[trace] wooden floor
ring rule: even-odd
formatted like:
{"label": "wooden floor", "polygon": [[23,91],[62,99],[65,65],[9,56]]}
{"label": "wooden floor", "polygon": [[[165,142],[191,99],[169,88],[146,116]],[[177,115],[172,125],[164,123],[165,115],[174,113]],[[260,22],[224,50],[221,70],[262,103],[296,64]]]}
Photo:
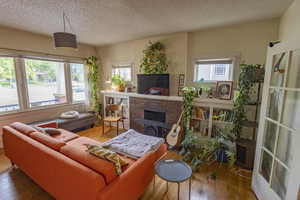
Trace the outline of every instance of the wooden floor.
{"label": "wooden floor", "polygon": [[[223,165],[215,165],[217,166],[212,166],[202,169],[200,173],[194,173],[192,181],[192,187],[191,200],[256,200],[255,196],[251,190],[250,185],[250,179],[243,178],[239,176],[232,170]],[[0,200],[49,200],[53,199],[50,195],[45,192],[26,175],[18,169],[11,168],[9,161],[0,149]],[[157,177],[155,179],[155,188],[153,183],[150,184],[146,192],[140,199],[143,200],[170,200],[177,199],[177,184],[169,183],[169,189],[167,194],[166,191],[166,182]],[[105,135],[102,134],[102,127],[97,127],[95,128],[86,130],[79,133],[79,135],[89,137],[102,142],[114,137],[116,134],[115,130],[105,130]],[[188,199],[188,181],[181,184],[180,200],[184,200]],[[217,181],[207,180],[207,174],[215,170],[217,173]],[[168,152],[168,157],[178,159],[179,157],[175,152]]]}

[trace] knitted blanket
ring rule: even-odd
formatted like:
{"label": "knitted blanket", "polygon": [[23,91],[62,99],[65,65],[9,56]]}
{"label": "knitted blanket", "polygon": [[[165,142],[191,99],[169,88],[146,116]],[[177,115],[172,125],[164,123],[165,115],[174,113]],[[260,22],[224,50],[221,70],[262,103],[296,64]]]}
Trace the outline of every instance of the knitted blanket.
{"label": "knitted blanket", "polygon": [[164,143],[164,139],[152,136],[149,136],[139,133],[134,130],[131,129],[126,132],[125,132],[114,138],[102,144],[103,147],[106,148],[110,149],[110,150],[124,155],[134,159],[137,159],[149,152],[156,151],[160,146],[160,145]]}

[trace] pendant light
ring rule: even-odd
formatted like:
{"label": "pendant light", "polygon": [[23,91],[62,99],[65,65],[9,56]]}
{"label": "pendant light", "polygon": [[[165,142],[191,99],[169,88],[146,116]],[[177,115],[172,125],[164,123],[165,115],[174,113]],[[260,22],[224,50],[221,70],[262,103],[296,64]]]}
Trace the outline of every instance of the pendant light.
{"label": "pendant light", "polygon": [[64,32],[55,32],[53,35],[55,48],[60,48],[73,49],[77,49],[77,44],[76,35],[71,33],[66,32],[66,25],[65,21],[67,20],[69,24],[71,30],[72,28],[70,22],[68,18],[63,11],[63,20]]}

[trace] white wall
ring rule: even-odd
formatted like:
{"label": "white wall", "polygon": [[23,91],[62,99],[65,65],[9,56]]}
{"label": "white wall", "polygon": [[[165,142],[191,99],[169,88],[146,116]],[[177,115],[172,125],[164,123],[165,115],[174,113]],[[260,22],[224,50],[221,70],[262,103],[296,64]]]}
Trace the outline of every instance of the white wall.
{"label": "white wall", "polygon": [[183,32],[184,33],[180,33],[158,36],[150,37],[138,40],[129,41],[101,47],[97,48],[99,57],[101,57],[103,66],[103,72],[104,78],[102,83],[105,89],[110,86],[105,84],[105,79],[110,76],[112,69],[113,65],[127,64],[132,63],[133,65],[133,82],[136,86],[136,76],[139,72],[139,65],[141,60],[143,56],[143,51],[146,47],[149,41],[155,42],[156,41],[161,41],[165,45],[166,49],[166,53],[168,60],[169,68],[168,66],[168,71],[170,74],[170,95],[177,95],[177,78],[178,74],[184,74],[185,72],[187,60],[187,33]]}
{"label": "white wall", "polygon": [[[279,18],[268,20],[253,22],[222,27],[193,32],[188,33],[188,64],[186,72],[187,72],[187,82],[191,84],[193,77],[194,60],[205,59],[211,59],[222,58],[237,57],[239,63],[239,61],[251,64],[264,64],[266,59],[266,53],[268,44],[270,41],[278,39],[278,32]],[[239,66],[235,66],[234,75],[234,80],[237,81],[239,73]]]}
{"label": "white wall", "polygon": [[[98,55],[102,58],[104,79],[103,81],[104,89],[110,86],[105,84],[105,80],[111,72],[111,66],[124,63],[134,63],[133,83],[136,84],[136,74],[139,73],[139,66],[142,56],[142,52],[145,48],[149,40],[154,41],[159,40],[165,44],[167,57],[170,62],[169,71],[171,75],[171,95],[177,95],[177,75],[184,72],[186,75],[187,84],[191,85],[193,80],[194,60],[197,59],[224,58],[235,56],[248,63],[257,63],[264,64],[266,59],[266,54],[267,46],[270,41],[278,39],[279,18],[234,25],[191,32],[187,33],[185,32],[165,35],[124,42],[100,47],[97,48]],[[239,66],[237,66],[235,72],[235,82],[239,73]]]}
{"label": "white wall", "polygon": [[299,40],[300,38],[300,0],[294,0],[294,1],[281,18],[280,22],[279,35],[279,39],[283,41]]}

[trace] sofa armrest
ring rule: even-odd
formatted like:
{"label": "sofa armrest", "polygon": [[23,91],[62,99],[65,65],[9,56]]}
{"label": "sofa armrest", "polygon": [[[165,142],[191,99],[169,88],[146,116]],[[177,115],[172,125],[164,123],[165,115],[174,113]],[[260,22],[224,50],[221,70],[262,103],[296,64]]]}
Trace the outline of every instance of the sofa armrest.
{"label": "sofa armrest", "polygon": [[112,182],[105,188],[103,190],[99,191],[99,195],[97,196],[97,200],[120,200],[118,199],[127,200],[138,199],[145,191],[147,187],[152,180],[154,176],[154,166],[157,159],[162,157],[165,152],[163,152],[164,148],[163,144],[156,152],[152,152],[139,159],[134,163],[124,172]]}
{"label": "sofa armrest", "polygon": [[55,121],[50,121],[52,122],[41,123],[43,124],[38,124],[39,127],[44,128],[58,128],[57,122]]}

